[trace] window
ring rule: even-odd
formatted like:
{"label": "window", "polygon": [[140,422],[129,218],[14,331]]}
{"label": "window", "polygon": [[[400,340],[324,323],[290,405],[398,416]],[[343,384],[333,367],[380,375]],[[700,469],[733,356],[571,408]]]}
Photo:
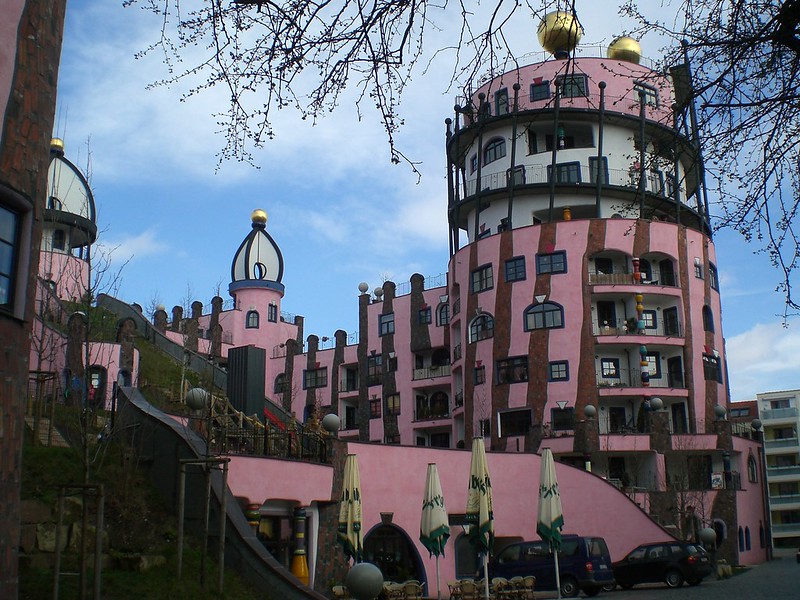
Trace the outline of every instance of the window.
{"label": "window", "polygon": [[642,313],[642,319],[645,325],[645,329],[657,329],[657,315],[655,310],[644,310]]}
{"label": "window", "polygon": [[503,115],[509,113],[509,97],[507,88],[504,88],[495,93],[495,101],[496,115]]}
{"label": "window", "polygon": [[517,357],[511,357],[497,361],[496,366],[496,378],[498,384],[502,384],[524,382],[528,381],[528,356],[519,356]]}
{"label": "window", "polygon": [[450,436],[448,432],[431,432],[429,438],[429,443],[430,447],[439,448],[450,448]]}
{"label": "window", "polygon": [[569,366],[568,361],[551,361],[549,364],[549,368],[548,381],[554,382],[557,381],[565,381],[569,380]]}
{"label": "window", "polygon": [[574,417],[574,407],[561,408],[563,409],[555,408],[551,409],[551,426],[554,431],[561,431],[574,429],[575,418]]}
{"label": "window", "polygon": [[393,394],[386,397],[386,410],[388,415],[398,415],[401,413],[400,394]]}
{"label": "window", "polygon": [[481,438],[486,438],[491,437],[491,419],[481,419],[479,422],[479,430]]}
{"label": "window", "polygon": [[0,308],[10,309],[15,291],[14,286],[16,275],[17,252],[19,221],[18,214],[4,206],[0,206]]}
{"label": "window", "polygon": [[654,87],[638,82],[634,83],[634,91],[637,103],[640,99],[642,94],[644,94],[644,104],[651,106],[658,107],[658,92]]}
{"label": "window", "polygon": [[533,305],[525,311],[525,331],[563,327],[563,309],[560,305],[550,302]]}
{"label": "window", "polygon": [[484,366],[474,367],[473,378],[474,384],[478,385],[485,383],[486,375],[485,368]]}
{"label": "window", "polygon": [[419,324],[423,325],[432,323],[432,311],[430,307],[419,309],[418,318]]}
{"label": "window", "polygon": [[259,328],[259,313],[254,310],[249,310],[246,315],[246,329],[255,328]]}
{"label": "window", "polygon": [[475,154],[470,157],[470,174],[472,174],[476,172],[478,165],[478,161],[477,154]]}
{"label": "window", "polygon": [[752,454],[748,456],[747,465],[748,481],[752,483],[758,483],[758,475],[757,464],[755,459]]}
{"label": "window", "polygon": [[705,380],[716,381],[720,383],[723,383],[722,372],[722,366],[720,357],[718,355],[703,353],[703,368]]}
{"label": "window", "polygon": [[543,81],[541,82],[535,82],[531,84],[530,89],[530,100],[534,102],[537,101],[545,100],[550,98],[550,81]]}
{"label": "window", "polygon": [[491,315],[484,313],[475,317],[470,324],[469,333],[469,343],[493,337],[494,321]]}
{"label": "window", "polygon": [[268,322],[277,322],[278,318],[278,309],[276,304],[272,303],[268,305]]}
{"label": "window", "polygon": [[394,313],[385,314],[379,315],[379,336],[381,336],[394,333],[395,329],[394,317]]}
{"label": "window", "polygon": [[666,196],[676,201],[680,201],[680,189],[679,185],[676,185],[676,181],[674,173],[667,173],[665,177],[666,191]]}
{"label": "window", "polygon": [[699,258],[695,263],[694,267],[695,277],[699,279],[704,279],[704,272],[703,265],[699,262]]}
{"label": "window", "polygon": [[60,250],[64,250],[66,246],[66,238],[64,230],[58,229],[53,232],[52,245],[53,249]]}
{"label": "window", "polygon": [[565,273],[567,270],[566,251],[560,251],[549,254],[537,254],[536,256],[537,274],[553,273]]}
{"label": "window", "polygon": [[394,435],[386,435],[385,439],[385,443],[388,445],[399,445],[400,443],[400,437],[399,433]]}
{"label": "window", "polygon": [[583,97],[587,96],[587,77],[582,74],[570,74],[572,75],[560,76],[555,80],[560,89],[560,93],[562,97]]}
{"label": "window", "polygon": [[524,280],[526,279],[525,257],[515,257],[505,262],[505,281],[510,282]]}
{"label": "window", "polygon": [[327,387],[327,367],[321,367],[323,368],[311,369],[307,369],[303,371],[303,389],[310,389],[323,387]]}
{"label": "window", "polygon": [[505,140],[501,138],[496,138],[489,141],[484,148],[483,157],[483,164],[487,165],[505,156],[506,152]]}
{"label": "window", "polygon": [[369,386],[381,384],[382,362],[382,355],[372,355],[367,358],[367,383]]}
{"label": "window", "polygon": [[532,416],[531,409],[523,409],[519,410],[510,410],[499,412],[499,432],[500,437],[518,436],[527,434],[530,429],[532,422]]}
{"label": "window", "polygon": [[704,305],[702,309],[702,315],[704,332],[705,331],[713,333],[715,329],[714,324],[714,320],[713,313],[711,309],[708,305]]}
{"label": "window", "polygon": [[[598,174],[598,159],[595,155],[594,157],[589,157],[589,168],[590,182],[596,185]],[[599,172],[601,177],[600,183],[607,184],[609,180],[608,162],[607,157],[603,156],[602,159],[602,166]]]}
{"label": "window", "polygon": [[601,376],[604,378],[620,379],[620,360],[615,358],[603,358],[600,360],[601,368]]}
{"label": "window", "polygon": [[440,304],[437,310],[437,326],[444,326],[448,324],[450,319],[450,309],[449,304],[444,303]]}
{"label": "window", "polygon": [[538,151],[537,135],[535,131],[531,129],[527,129],[527,138],[528,154],[536,154],[540,151]]}
{"label": "window", "polygon": [[710,263],[709,262],[708,271],[708,275],[710,287],[715,290],[719,291],[719,285],[718,274],[716,266]]}
{"label": "window", "polygon": [[493,272],[492,265],[485,265],[472,272],[471,277],[471,292],[476,293],[493,288]]}
{"label": "window", "polygon": [[370,419],[381,418],[381,403],[380,399],[374,398],[369,401],[369,409],[370,413],[369,414]]}
{"label": "window", "polygon": [[642,371],[648,370],[649,377],[658,379],[662,376],[660,364],[660,353],[650,353],[643,355],[642,362],[647,362],[647,365],[642,365]]}
{"label": "window", "polygon": [[[555,166],[556,180],[557,183],[581,183],[581,170],[579,162],[571,162],[569,163],[560,163]],[[548,183],[551,179],[552,175],[552,166],[548,165],[547,171],[548,175]]]}
{"label": "window", "polygon": [[275,394],[280,394],[284,393],[288,391],[288,387],[285,374],[281,373],[276,376],[274,381],[274,385],[273,390]]}

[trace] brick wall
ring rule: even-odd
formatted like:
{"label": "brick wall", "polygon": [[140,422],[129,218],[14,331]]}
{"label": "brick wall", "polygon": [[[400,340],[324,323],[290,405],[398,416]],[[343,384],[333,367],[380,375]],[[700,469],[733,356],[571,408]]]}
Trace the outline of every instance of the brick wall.
{"label": "brick wall", "polygon": [[0,188],[25,199],[33,205],[33,225],[30,243],[20,250],[19,265],[29,265],[27,277],[28,301],[20,320],[0,312],[0,456],[0,502],[5,517],[0,521],[0,598],[13,599],[18,597],[18,546],[20,538],[20,477],[23,422],[28,364],[30,326],[33,310],[34,283],[38,265],[38,255],[33,251],[40,243],[42,202],[46,194],[46,178],[49,161],[49,146],[54,120],[57,76],[64,23],[65,0],[12,0],[4,9],[4,18],[19,14],[18,28],[3,27],[0,42],[7,48],[16,48],[15,61],[0,68],[9,69],[0,80],[10,82],[10,87],[3,86],[0,93],[7,101],[2,118],[2,135],[0,145]]}

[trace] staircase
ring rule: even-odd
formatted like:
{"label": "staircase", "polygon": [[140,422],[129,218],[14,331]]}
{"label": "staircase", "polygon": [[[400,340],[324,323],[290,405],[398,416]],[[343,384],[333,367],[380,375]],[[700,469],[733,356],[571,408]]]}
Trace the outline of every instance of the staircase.
{"label": "staircase", "polygon": [[[48,447],[69,447],[68,443],[61,434],[57,428],[50,426],[50,418],[41,417],[40,421],[38,445]],[[35,430],[34,416],[25,416],[26,427],[33,433]]]}

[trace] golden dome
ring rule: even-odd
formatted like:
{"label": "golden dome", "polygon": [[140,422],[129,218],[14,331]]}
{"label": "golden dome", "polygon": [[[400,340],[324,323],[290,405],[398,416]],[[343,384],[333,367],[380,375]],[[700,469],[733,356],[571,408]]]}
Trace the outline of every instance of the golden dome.
{"label": "golden dome", "polygon": [[543,48],[552,54],[559,52],[571,52],[578,44],[583,33],[583,29],[575,16],[569,13],[561,11],[547,13],[540,23],[537,32],[539,41]]}
{"label": "golden dome", "polygon": [[267,213],[262,209],[255,209],[251,215],[251,222],[256,223],[267,224]]}
{"label": "golden dome", "polygon": [[50,150],[59,154],[64,154],[64,142],[61,138],[53,137],[50,143]]}
{"label": "golden dome", "polygon": [[630,37],[624,36],[620,36],[611,42],[607,50],[607,56],[611,59],[629,62],[639,64],[641,56],[641,47],[638,41]]}

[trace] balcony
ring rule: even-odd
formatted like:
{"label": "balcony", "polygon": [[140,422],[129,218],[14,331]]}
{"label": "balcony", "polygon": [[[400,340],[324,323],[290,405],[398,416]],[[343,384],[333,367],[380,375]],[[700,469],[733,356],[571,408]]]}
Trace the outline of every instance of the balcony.
{"label": "balcony", "polygon": [[777,505],[800,504],[800,494],[795,494],[791,495],[770,496],[769,501],[771,506],[774,507]]}
{"label": "balcony", "polygon": [[462,407],[464,404],[464,394],[463,390],[458,392],[457,392],[454,397],[454,407],[457,408]]}
{"label": "balcony", "polygon": [[800,534],[800,523],[772,523],[772,534],[782,534],[787,535],[791,534],[796,535]]}
{"label": "balcony", "polygon": [[781,409],[776,409],[764,410],[760,412],[760,417],[763,423],[769,420],[790,419],[796,419],[798,416],[798,408],[783,408]]}
{"label": "balcony", "polygon": [[351,381],[341,380],[339,383],[339,392],[342,393],[357,392],[359,388],[358,381]]}
{"label": "balcony", "polygon": [[613,375],[609,373],[604,374],[600,371],[596,372],[597,382],[598,388],[627,388],[632,387],[671,388],[683,389],[685,386],[683,374],[677,375],[662,373],[660,377],[650,376],[649,385],[645,387],[641,382],[641,370],[618,369]]}
{"label": "balcony", "polygon": [[451,373],[451,365],[442,365],[442,366],[419,368],[421,369],[415,369],[412,376],[413,380],[429,379],[449,376]]}
{"label": "balcony", "polygon": [[765,449],[789,448],[798,447],[799,441],[797,437],[791,438],[765,440]]}
{"label": "balcony", "polygon": [[430,405],[420,402],[416,406],[414,421],[430,421],[440,419],[446,419],[450,417],[449,408],[446,404],[442,405],[432,404]]}
{"label": "balcony", "polygon": [[789,466],[784,466],[780,467],[772,466],[768,466],[767,470],[767,474],[769,478],[792,476],[800,476],[800,465],[791,465]]}
{"label": "balcony", "polygon": [[453,349],[453,359],[454,361],[459,360],[462,358],[462,346],[459,342]]}
{"label": "balcony", "polygon": [[679,323],[664,323],[661,318],[655,327],[636,330],[636,323],[634,319],[619,319],[615,322],[603,321],[602,325],[597,321],[593,321],[593,334],[596,336],[614,336],[637,335],[668,337],[683,337],[683,332]]}

